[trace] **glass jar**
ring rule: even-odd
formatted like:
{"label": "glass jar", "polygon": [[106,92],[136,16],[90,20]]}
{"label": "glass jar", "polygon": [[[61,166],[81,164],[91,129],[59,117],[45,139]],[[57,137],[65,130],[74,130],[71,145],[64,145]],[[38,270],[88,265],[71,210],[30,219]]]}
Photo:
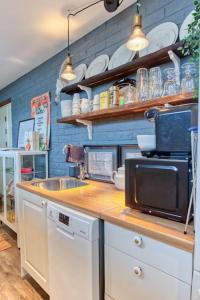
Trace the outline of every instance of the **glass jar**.
{"label": "glass jar", "polygon": [[176,76],[175,69],[173,68],[168,68],[164,70],[164,75],[166,76],[166,80],[164,84],[164,88],[163,95],[166,96],[175,95],[179,93],[180,92],[180,88],[176,81]]}
{"label": "glass jar", "polygon": [[195,89],[195,77],[196,71],[195,64],[193,63],[187,63],[183,64],[181,68],[182,68],[183,72],[183,77],[181,83],[181,89],[182,93],[191,92],[193,92]]}
{"label": "glass jar", "polygon": [[138,69],[136,77],[136,84],[138,99],[141,101],[147,101],[149,98],[149,94],[148,77],[148,70],[145,68],[142,68]]}
{"label": "glass jar", "polygon": [[161,68],[159,67],[153,67],[155,68],[151,68],[149,72],[149,98],[152,99],[161,97],[163,92],[163,84]]}
{"label": "glass jar", "polygon": [[120,95],[119,88],[118,86],[112,86],[109,88],[110,98],[110,107],[113,108],[111,107],[115,107],[119,106],[119,99]]}

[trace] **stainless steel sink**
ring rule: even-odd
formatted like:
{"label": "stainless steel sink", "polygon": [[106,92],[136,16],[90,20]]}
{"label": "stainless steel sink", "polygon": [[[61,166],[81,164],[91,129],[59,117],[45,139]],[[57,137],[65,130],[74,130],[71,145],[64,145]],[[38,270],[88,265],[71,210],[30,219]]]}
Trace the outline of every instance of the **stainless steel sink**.
{"label": "stainless steel sink", "polygon": [[84,182],[77,179],[71,178],[58,178],[54,179],[47,179],[46,181],[38,182],[32,182],[32,185],[38,187],[42,188],[49,191],[59,191],[76,188],[78,187],[82,187],[87,185],[88,184]]}

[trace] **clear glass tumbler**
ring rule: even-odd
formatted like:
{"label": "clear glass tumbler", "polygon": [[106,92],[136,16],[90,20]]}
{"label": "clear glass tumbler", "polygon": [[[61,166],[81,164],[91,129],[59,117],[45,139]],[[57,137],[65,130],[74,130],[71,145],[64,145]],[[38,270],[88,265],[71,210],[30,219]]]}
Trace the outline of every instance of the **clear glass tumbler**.
{"label": "clear glass tumbler", "polygon": [[164,84],[164,88],[163,95],[165,96],[170,95],[175,95],[179,93],[180,91],[180,87],[177,83],[176,80],[176,76],[175,69],[173,68],[168,68],[164,70],[164,73],[166,77],[166,80]]}
{"label": "clear glass tumbler", "polygon": [[152,99],[161,97],[163,92],[163,84],[161,68],[159,67],[153,67],[155,68],[151,68],[149,72],[149,98]]}
{"label": "clear glass tumbler", "polygon": [[137,92],[138,98],[141,101],[147,101],[149,98],[149,85],[148,74],[148,70],[145,68],[141,68],[137,70],[136,81]]}
{"label": "clear glass tumbler", "polygon": [[181,89],[182,93],[191,92],[193,92],[195,89],[195,77],[196,71],[195,64],[193,63],[186,63],[182,65],[183,75],[184,77],[182,78],[181,85]]}

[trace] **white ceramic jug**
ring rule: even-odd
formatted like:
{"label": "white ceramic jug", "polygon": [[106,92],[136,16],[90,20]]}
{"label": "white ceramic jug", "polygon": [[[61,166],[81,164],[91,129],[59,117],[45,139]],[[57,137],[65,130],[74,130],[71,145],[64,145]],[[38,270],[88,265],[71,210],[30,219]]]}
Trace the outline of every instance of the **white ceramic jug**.
{"label": "white ceramic jug", "polygon": [[118,171],[113,171],[111,179],[112,181],[115,185],[117,189],[121,190],[125,190],[125,168],[124,166],[119,168],[118,167]]}

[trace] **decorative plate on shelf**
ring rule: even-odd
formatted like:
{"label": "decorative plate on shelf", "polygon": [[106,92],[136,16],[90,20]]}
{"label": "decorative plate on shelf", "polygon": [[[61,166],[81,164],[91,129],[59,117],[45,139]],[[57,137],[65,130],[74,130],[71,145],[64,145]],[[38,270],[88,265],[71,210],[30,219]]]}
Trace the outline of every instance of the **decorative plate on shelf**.
{"label": "decorative plate on shelf", "polygon": [[86,72],[85,78],[89,78],[98,74],[103,73],[107,69],[109,62],[109,56],[107,55],[101,55],[97,57],[96,57],[90,64]]}
{"label": "decorative plate on shelf", "polygon": [[182,24],[180,29],[179,36],[180,40],[182,40],[187,37],[188,33],[188,25],[193,22],[194,17],[193,16],[194,10],[190,12],[188,16],[187,16]]}
{"label": "decorative plate on shelf", "polygon": [[177,41],[178,35],[178,31],[179,33],[178,26],[174,23],[170,22],[166,22],[159,25],[154,28],[147,34],[147,38],[149,41],[149,46],[145,49],[139,52],[140,57],[150,54],[169,46],[173,44]]}
{"label": "decorative plate on shelf", "polygon": [[74,71],[76,75],[76,79],[72,81],[68,81],[68,84],[66,85],[69,85],[77,83],[83,80],[85,76],[87,69],[87,65],[85,64],[81,64],[77,66],[74,70]]}
{"label": "decorative plate on shelf", "polygon": [[123,44],[115,51],[111,58],[108,66],[108,70],[110,70],[120,66],[129,62],[133,59],[136,53],[135,51],[132,51],[127,48],[126,44]]}

